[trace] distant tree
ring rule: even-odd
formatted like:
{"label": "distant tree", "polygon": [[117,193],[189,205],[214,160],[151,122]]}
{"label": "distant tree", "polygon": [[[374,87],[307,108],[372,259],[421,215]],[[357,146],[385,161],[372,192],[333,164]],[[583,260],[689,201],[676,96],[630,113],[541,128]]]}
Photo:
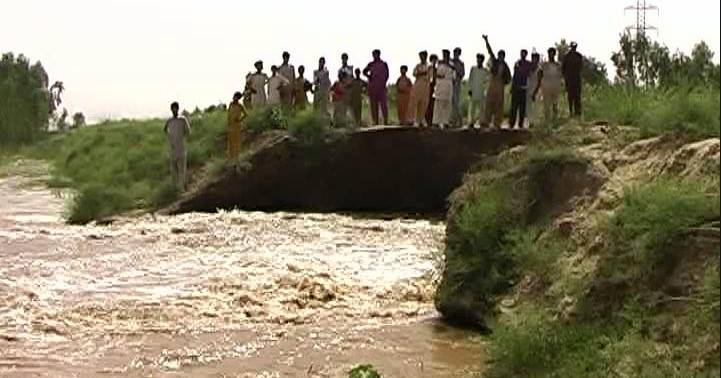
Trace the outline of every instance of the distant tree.
{"label": "distant tree", "polygon": [[620,47],[619,51],[613,53],[611,59],[616,69],[616,82],[626,84],[630,86],[634,86],[637,84],[635,47],[633,38],[630,33],[625,33],[620,36],[619,43]]}
{"label": "distant tree", "polygon": [[680,85],[689,86],[702,86],[706,85],[719,86],[717,78],[718,66],[713,63],[714,54],[705,42],[698,43],[694,48],[690,57],[678,51],[672,55],[667,47],[642,35],[635,37],[628,33],[621,35],[619,42],[620,49],[612,55],[612,60],[616,68],[616,82],[623,83],[631,86],[656,87],[671,87]]}
{"label": "distant tree", "polygon": [[84,114],[81,112],[77,112],[72,116],[73,122],[70,128],[74,129],[84,127],[86,124],[86,120]]}
{"label": "distant tree", "polygon": [[0,59],[0,144],[20,144],[30,142],[47,130],[49,117],[49,93],[47,88],[48,76],[41,63],[30,64],[29,60],[23,55],[15,56],[11,53],[4,53]]}
{"label": "distant tree", "polygon": [[62,103],[62,99],[61,97],[65,89],[63,82],[57,81],[49,88],[50,96],[50,103],[49,108],[50,114],[54,113]]}

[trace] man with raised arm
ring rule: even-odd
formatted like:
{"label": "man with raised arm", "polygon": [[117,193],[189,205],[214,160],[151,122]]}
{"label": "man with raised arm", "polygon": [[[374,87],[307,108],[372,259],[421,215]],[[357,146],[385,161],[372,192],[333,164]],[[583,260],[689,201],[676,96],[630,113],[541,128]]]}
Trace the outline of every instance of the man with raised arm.
{"label": "man with raised arm", "polygon": [[484,120],[484,125],[492,125],[496,128],[502,127],[503,117],[505,93],[505,88],[511,81],[511,74],[510,69],[505,61],[505,50],[499,50],[497,57],[491,46],[487,35],[483,35],[484,39],[491,63],[491,77],[487,94],[486,113]]}

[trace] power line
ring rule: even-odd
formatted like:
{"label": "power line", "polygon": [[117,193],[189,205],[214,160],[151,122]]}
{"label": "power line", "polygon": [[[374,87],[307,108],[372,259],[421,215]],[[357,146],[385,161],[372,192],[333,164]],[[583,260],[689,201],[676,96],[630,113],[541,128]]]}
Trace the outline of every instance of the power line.
{"label": "power line", "polygon": [[658,15],[660,11],[658,7],[652,4],[648,4],[646,0],[637,0],[635,5],[632,5],[625,8],[624,12],[635,11],[636,15],[636,21],[635,25],[631,25],[626,28],[627,31],[634,31],[637,39],[646,36],[647,31],[655,31],[658,33],[658,28],[647,23],[647,13],[655,11]]}

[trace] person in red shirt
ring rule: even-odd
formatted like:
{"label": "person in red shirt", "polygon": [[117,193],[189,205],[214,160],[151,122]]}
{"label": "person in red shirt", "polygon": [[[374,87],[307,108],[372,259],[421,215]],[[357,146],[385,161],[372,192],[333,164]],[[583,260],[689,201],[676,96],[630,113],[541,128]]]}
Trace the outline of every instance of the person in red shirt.
{"label": "person in red shirt", "polygon": [[405,126],[412,125],[411,115],[409,109],[411,98],[411,94],[413,87],[413,83],[407,75],[408,67],[404,65],[400,68],[401,75],[396,83],[397,97],[396,95],[399,124]]}
{"label": "person in red shirt", "polygon": [[335,125],[341,125],[346,123],[347,108],[346,95],[346,89],[349,85],[348,80],[348,75],[342,71],[338,75],[338,79],[331,88],[331,92],[333,104],[333,120]]}

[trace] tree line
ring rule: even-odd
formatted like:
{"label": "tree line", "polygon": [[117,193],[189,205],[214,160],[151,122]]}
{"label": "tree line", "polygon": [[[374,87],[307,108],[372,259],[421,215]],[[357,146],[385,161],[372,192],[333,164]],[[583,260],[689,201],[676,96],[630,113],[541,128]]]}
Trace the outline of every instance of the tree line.
{"label": "tree line", "polygon": [[39,62],[31,63],[29,59],[21,54],[16,56],[12,53],[4,53],[0,59],[0,145],[12,145],[32,142],[49,131],[52,127],[60,131],[67,130],[85,125],[85,116],[81,113],[75,113],[70,120],[67,109],[60,110],[64,85],[60,80],[50,84],[50,79],[43,65]]}

